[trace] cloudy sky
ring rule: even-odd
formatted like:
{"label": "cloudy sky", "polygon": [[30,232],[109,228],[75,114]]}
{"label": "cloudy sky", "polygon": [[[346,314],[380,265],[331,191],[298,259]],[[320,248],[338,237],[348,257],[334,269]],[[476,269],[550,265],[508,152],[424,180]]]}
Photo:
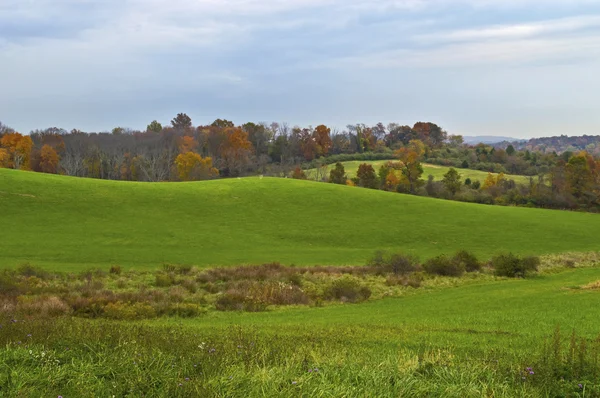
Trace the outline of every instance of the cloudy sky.
{"label": "cloudy sky", "polygon": [[220,117],[237,122],[286,121],[292,125],[325,124],[340,127],[354,123],[435,121],[451,133],[470,135],[486,134],[525,137],[561,134],[600,134],[600,1],[584,0],[0,0],[0,121],[22,131],[53,126],[99,132],[117,126],[141,129],[154,119],[167,123],[178,112],[187,112],[196,124],[207,124]]}

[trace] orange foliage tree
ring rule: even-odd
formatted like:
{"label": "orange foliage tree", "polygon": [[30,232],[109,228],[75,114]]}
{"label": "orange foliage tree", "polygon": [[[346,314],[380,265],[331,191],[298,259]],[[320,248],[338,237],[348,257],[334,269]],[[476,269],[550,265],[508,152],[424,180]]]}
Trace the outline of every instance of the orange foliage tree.
{"label": "orange foliage tree", "polygon": [[9,133],[4,135],[0,141],[0,146],[4,148],[8,153],[8,159],[7,166],[16,169],[28,169],[28,165],[33,143],[29,136],[25,136],[15,132],[16,133]]}
{"label": "orange foliage tree", "polygon": [[248,139],[248,134],[240,127],[229,127],[224,129],[227,135],[227,139],[222,144],[220,150],[222,159],[223,159],[230,175],[240,175],[250,162],[250,158],[253,152],[253,148],[252,144]]}
{"label": "orange foliage tree", "polygon": [[179,154],[175,160],[175,164],[177,168],[178,176],[180,180],[185,181],[203,180],[212,178],[218,176],[218,170],[212,166],[212,158],[208,157],[204,158],[199,154],[192,152],[188,152]]}
{"label": "orange foliage tree", "polygon": [[185,154],[185,153],[194,151],[198,146],[198,142],[193,138],[195,137],[188,136],[184,136],[179,139],[179,149],[180,153]]}
{"label": "orange foliage tree", "polygon": [[60,158],[58,154],[54,148],[47,144],[42,146],[40,157],[40,166],[42,172],[47,173],[56,174],[58,171],[58,166]]}

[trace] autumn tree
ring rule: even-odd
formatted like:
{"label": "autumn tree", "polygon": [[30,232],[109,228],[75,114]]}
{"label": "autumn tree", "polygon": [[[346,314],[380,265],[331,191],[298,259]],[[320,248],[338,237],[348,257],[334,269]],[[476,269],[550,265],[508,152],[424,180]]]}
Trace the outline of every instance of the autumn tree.
{"label": "autumn tree", "polygon": [[307,180],[307,177],[304,171],[298,166],[297,165],[292,174],[292,178],[295,179]]}
{"label": "autumn tree", "polygon": [[178,176],[181,181],[187,181],[204,180],[216,177],[219,174],[217,169],[213,167],[212,158],[208,157],[204,158],[199,154],[192,152],[186,152],[186,153],[179,154],[175,160]]}
{"label": "autumn tree", "polygon": [[444,185],[447,191],[454,195],[460,190],[462,184],[461,180],[461,176],[454,168],[450,168],[448,172],[444,174],[442,182]]}
{"label": "autumn tree", "polygon": [[56,174],[58,171],[58,166],[60,158],[58,154],[55,149],[51,146],[46,144],[42,147],[40,157],[40,167],[42,172],[45,173]]}
{"label": "autumn tree", "polygon": [[347,178],[346,174],[345,169],[342,163],[338,162],[335,166],[330,172],[329,182],[342,185],[346,184]]}
{"label": "autumn tree", "polygon": [[147,126],[146,130],[149,132],[159,133],[161,132],[163,128],[162,124],[155,120],[154,120]]}
{"label": "autumn tree", "polygon": [[395,151],[395,154],[400,161],[401,165],[400,165],[403,178],[401,182],[406,188],[407,192],[414,193],[419,186],[422,185],[423,181],[421,177],[423,173],[423,168],[420,160],[425,152],[425,145],[419,140],[411,140],[409,144]]}
{"label": "autumn tree", "polygon": [[30,155],[33,145],[32,139],[28,136],[21,135],[20,133],[15,132],[13,133],[4,134],[0,140],[0,146],[4,148],[8,153],[8,167],[16,169],[28,169]]}
{"label": "autumn tree", "polygon": [[436,148],[440,147],[447,138],[447,132],[437,125],[433,123],[429,122],[418,122],[412,128],[413,132],[417,135],[418,139],[424,142],[432,148]]}
{"label": "autumn tree", "polygon": [[182,154],[195,151],[198,146],[198,142],[193,138],[195,137],[187,136],[183,136],[178,139],[178,144],[179,152]]}
{"label": "autumn tree", "polygon": [[326,156],[331,148],[333,144],[330,136],[331,130],[324,125],[320,125],[315,128],[312,136],[313,136],[317,156]]}
{"label": "autumn tree", "polygon": [[492,173],[488,173],[488,174],[483,184],[483,189],[487,189],[496,186],[496,178]]}
{"label": "autumn tree", "polygon": [[223,131],[228,135],[226,141],[222,144],[220,153],[229,174],[235,176],[240,176],[250,163],[250,157],[254,151],[251,143],[248,139],[248,135],[241,127],[235,127],[233,128],[227,128]]}
{"label": "autumn tree", "polygon": [[9,162],[10,156],[9,151],[3,148],[0,148],[0,168],[8,168],[9,166]]}
{"label": "autumn tree", "polygon": [[364,163],[359,166],[357,173],[357,177],[358,185],[362,187],[374,189],[378,189],[378,182],[376,174],[374,169],[371,164]]}
{"label": "autumn tree", "polygon": [[175,118],[171,120],[171,123],[174,129],[181,131],[184,131],[192,127],[192,121],[190,117],[186,114],[184,113],[179,113]]}

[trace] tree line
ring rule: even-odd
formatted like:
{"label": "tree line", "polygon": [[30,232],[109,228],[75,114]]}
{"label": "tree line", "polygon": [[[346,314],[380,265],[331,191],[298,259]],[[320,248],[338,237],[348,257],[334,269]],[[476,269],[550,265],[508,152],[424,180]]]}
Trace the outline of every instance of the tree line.
{"label": "tree line", "polygon": [[[33,131],[24,136],[0,122],[0,167],[92,178],[133,181],[189,181],[262,174],[271,176],[305,178],[303,169],[312,168],[322,172],[325,165],[350,160],[390,159],[378,172],[370,164],[361,165],[355,180],[348,180],[338,165],[329,175],[324,171],[317,179],[372,188],[482,203],[510,204],[542,207],[596,210],[600,204],[600,165],[596,157],[585,151],[556,153],[517,149],[512,144],[502,147],[481,144],[465,145],[461,135],[450,135],[442,128],[433,122],[417,122],[412,127],[394,123],[369,126],[362,124],[349,125],[342,131],[325,126],[291,127],[285,123],[246,123],[237,127],[232,121],[218,119],[209,125],[194,126],[190,117],[181,112],[165,127],[155,119],[142,131],[116,127],[111,132],[89,133],[75,129],[68,131],[56,127]],[[450,166],[452,173],[443,182],[423,179],[422,162]],[[483,181],[460,180],[460,167],[500,173],[497,177],[491,174]],[[531,176],[529,184],[519,185],[504,176],[509,173]]]}

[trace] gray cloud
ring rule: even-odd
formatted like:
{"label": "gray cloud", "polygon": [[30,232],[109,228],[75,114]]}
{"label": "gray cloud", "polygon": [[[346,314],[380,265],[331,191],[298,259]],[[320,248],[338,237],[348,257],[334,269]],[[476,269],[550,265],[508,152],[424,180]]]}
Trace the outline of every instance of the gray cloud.
{"label": "gray cloud", "polygon": [[[364,122],[434,120],[458,132],[535,135],[565,132],[561,126],[571,126],[579,133],[600,131],[600,120],[586,104],[597,102],[598,82],[583,79],[600,66],[600,7],[592,1],[578,0],[466,0],[57,0],[4,0],[0,5],[0,120],[22,130],[55,125],[93,130],[109,129],[117,124],[140,128],[156,117],[166,122],[175,112],[186,111],[202,124],[221,116],[237,121],[284,120],[304,124],[320,122],[342,126],[359,118]],[[507,131],[506,118],[512,112],[521,123],[511,125],[515,131]],[[578,121],[567,120],[569,114],[578,114]],[[464,110],[479,107],[476,115]]]}

